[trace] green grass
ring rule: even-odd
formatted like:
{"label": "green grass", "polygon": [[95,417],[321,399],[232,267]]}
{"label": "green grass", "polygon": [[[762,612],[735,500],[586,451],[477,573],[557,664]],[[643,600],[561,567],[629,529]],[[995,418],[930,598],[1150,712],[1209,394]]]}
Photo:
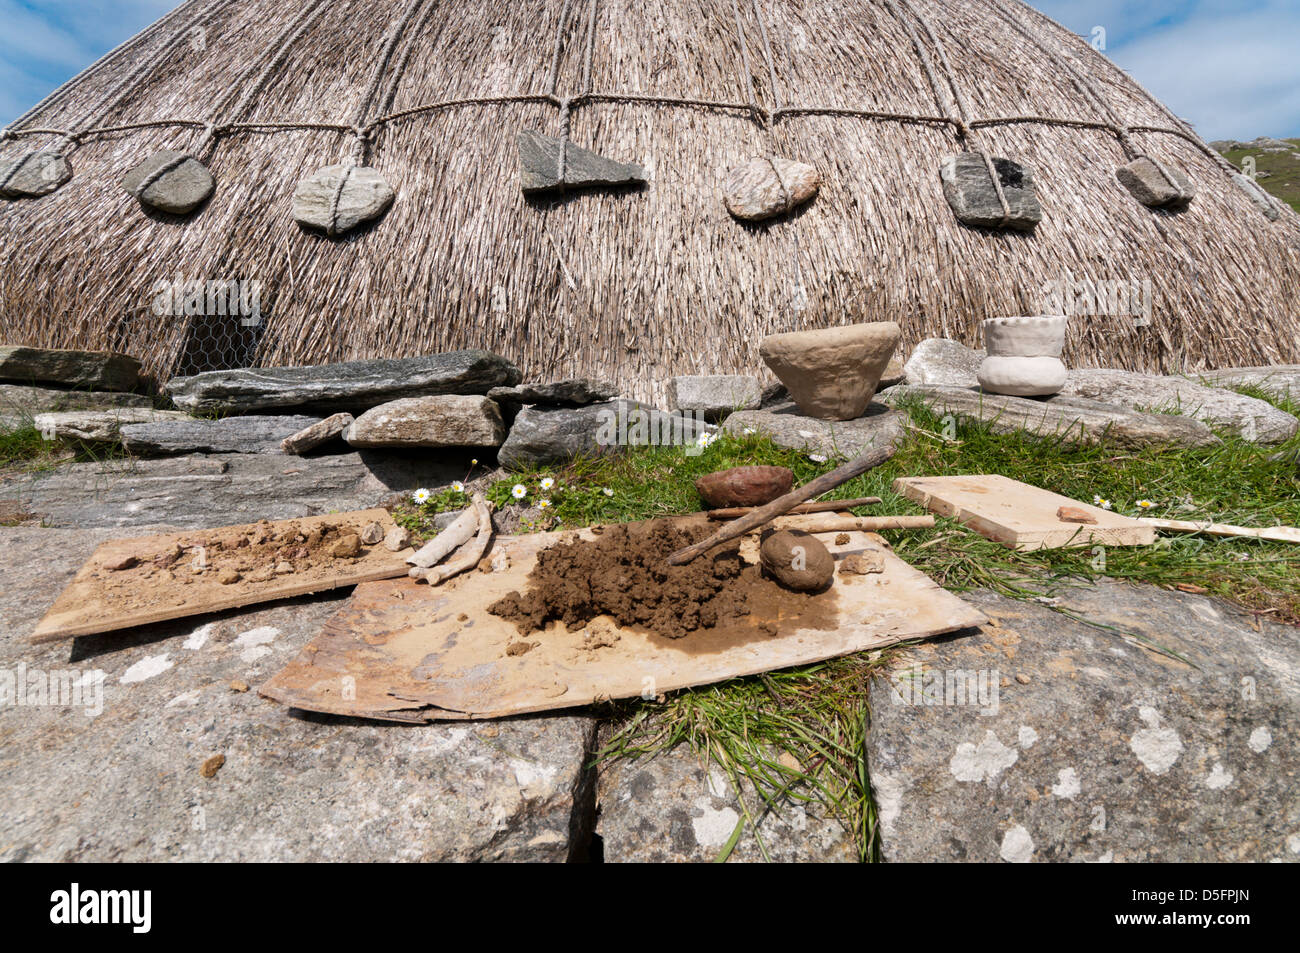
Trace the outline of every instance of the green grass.
{"label": "green grass", "polygon": [[[680,692],[660,701],[611,704],[617,727],[600,757],[641,757],[683,742],[722,767],[742,794],[747,824],[781,796],[822,802],[847,827],[863,860],[876,859],[878,840],[864,753],[868,679],[890,657],[886,651]],[[1199,449],[1148,449],[1136,452],[1064,447],[1022,435],[995,434],[984,425],[943,421],[921,406],[912,406],[910,437],[890,462],[838,488],[828,498],[881,496],[883,503],[855,511],[861,515],[923,512],[891,489],[895,477],[971,473],[998,473],[1090,503],[1096,495],[1109,500],[1117,512],[1140,516],[1137,500],[1153,501],[1149,515],[1256,525],[1300,525],[1300,489],[1295,460],[1300,457],[1300,437],[1281,447],[1260,447],[1225,433],[1222,445]],[[897,554],[950,590],[990,589],[1013,598],[1038,598],[1101,576],[1158,585],[1199,587],[1287,622],[1300,622],[1300,546],[1256,541],[1171,535],[1152,547],[1062,550],[1020,554],[987,540],[952,520],[939,519],[934,530],[889,533]],[[696,457],[677,447],[642,448],[625,454],[581,460],[568,466],[514,474],[491,485],[488,495],[499,504],[513,502],[512,488],[524,485],[530,505],[548,498],[552,518],[538,529],[637,520],[699,511],[701,504],[692,482],[704,473],[739,465],[790,466],[799,485],[832,468],[836,461],[818,462],[759,437],[724,435]],[[1287,399],[1245,390],[1293,413],[1300,409]]]}
{"label": "green grass", "polygon": [[[1248,155],[1255,158],[1257,172],[1270,173],[1265,177],[1258,179],[1258,183],[1264,190],[1286,202],[1300,213],[1300,161],[1291,152],[1267,153],[1256,150],[1230,150],[1223,155],[1231,162],[1239,167]],[[1294,144],[1296,153],[1300,153],[1300,139],[1287,140]]]}

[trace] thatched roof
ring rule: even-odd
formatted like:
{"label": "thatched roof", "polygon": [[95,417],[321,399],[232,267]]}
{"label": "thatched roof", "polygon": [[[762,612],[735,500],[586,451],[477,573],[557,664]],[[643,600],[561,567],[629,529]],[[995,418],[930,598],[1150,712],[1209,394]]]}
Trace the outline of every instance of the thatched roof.
{"label": "thatched roof", "polygon": [[[57,131],[83,127],[68,183],[45,197],[0,202],[0,342],[127,349],[163,379],[175,371],[186,346],[188,320],[151,313],[154,282],[177,278],[259,280],[267,321],[255,361],[291,365],[482,346],[513,358],[531,380],[586,373],[610,376],[645,396],[671,374],[761,370],[756,343],[764,333],[861,321],[898,320],[908,344],[938,334],[978,344],[982,317],[1037,312],[1047,283],[1082,278],[1153,283],[1154,324],[1109,317],[1074,320],[1066,355],[1073,364],[1168,370],[1300,361],[1300,219],[1289,211],[1270,222],[1201,140],[1086,42],[1015,0],[728,0],[616,2],[609,0],[342,0],[192,0],[74,80],[12,126],[0,160],[58,143]],[[1045,218],[1031,235],[972,229],[957,223],[940,187],[939,164],[967,144],[1032,166]],[[302,230],[289,213],[298,180],[354,154],[353,126],[365,99],[374,125],[366,159],[399,193],[383,219],[339,238]],[[518,184],[516,134],[525,128],[560,135],[563,97],[571,100],[571,142],[648,169],[651,184],[640,190],[526,199]],[[118,186],[125,173],[159,149],[199,150],[214,104],[223,107],[206,161],[218,183],[212,201],[184,219],[147,212]],[[727,171],[752,156],[773,154],[815,164],[825,182],[814,201],[763,226],[730,218],[718,192]],[[1184,213],[1144,208],[1116,180],[1126,125],[1132,146],[1190,174],[1198,196]],[[173,42],[201,25],[201,42]],[[975,128],[962,140],[961,107]]]}

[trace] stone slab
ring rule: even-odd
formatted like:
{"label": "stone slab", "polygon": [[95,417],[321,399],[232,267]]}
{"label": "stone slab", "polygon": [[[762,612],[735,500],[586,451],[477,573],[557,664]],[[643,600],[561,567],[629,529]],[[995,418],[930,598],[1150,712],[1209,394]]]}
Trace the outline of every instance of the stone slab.
{"label": "stone slab", "polygon": [[120,429],[122,444],[128,452],[142,456],[201,453],[282,453],[281,443],[284,439],[321,422],[321,418],[298,415],[290,416],[239,416],[213,420],[188,418],[122,425]]}
{"label": "stone slab", "polygon": [[140,364],[135,358],[113,352],[39,348],[19,346],[0,346],[0,380],[21,383],[53,383],[68,387],[110,391],[130,391],[138,385]]}
{"label": "stone slab", "polygon": [[[1042,605],[979,592],[965,596],[993,620],[980,630],[909,650],[891,677],[876,678],[871,687],[872,725],[866,754],[881,821],[883,855],[889,861],[1227,862],[1300,861],[1300,800],[1294,795],[1300,752],[1294,743],[1300,714],[1300,629],[1268,623],[1213,598],[1105,580],[1096,586],[1062,589],[1058,608],[1119,631],[1087,625]],[[975,703],[951,704],[964,684],[975,686]],[[1188,663],[1151,651],[1152,642],[1173,650]],[[988,689],[979,696],[980,672]]]}
{"label": "stone slab", "polygon": [[876,403],[871,404],[863,417],[849,421],[830,421],[801,415],[793,402],[762,410],[737,412],[729,416],[722,426],[726,432],[742,436],[751,431],[767,435],[776,445],[829,457],[855,458],[873,447],[897,446],[905,435],[907,415]]}

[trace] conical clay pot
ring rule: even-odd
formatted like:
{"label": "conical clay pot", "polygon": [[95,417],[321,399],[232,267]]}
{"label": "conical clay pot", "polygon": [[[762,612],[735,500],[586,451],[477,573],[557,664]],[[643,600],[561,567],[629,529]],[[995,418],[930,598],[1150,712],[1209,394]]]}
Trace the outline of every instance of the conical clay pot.
{"label": "conical clay pot", "polygon": [[1060,359],[1065,340],[1066,316],[1034,316],[1030,317],[1001,317],[984,320],[983,325],[987,356],[978,368],[977,377],[981,388],[986,392],[1015,396],[1047,396],[1058,393],[1066,383],[1068,371]]}
{"label": "conical clay pot", "polygon": [[807,416],[831,420],[853,420],[863,415],[897,346],[901,331],[894,322],[880,322],[770,335],[760,342],[760,355],[785,386],[800,411]]}

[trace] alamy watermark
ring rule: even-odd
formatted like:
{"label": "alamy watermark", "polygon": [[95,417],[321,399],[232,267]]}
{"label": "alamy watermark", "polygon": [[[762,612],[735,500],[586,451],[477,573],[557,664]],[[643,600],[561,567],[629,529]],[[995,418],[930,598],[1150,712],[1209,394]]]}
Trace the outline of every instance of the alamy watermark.
{"label": "alamy watermark", "polygon": [[616,410],[604,410],[599,413],[595,442],[601,448],[636,446],[683,446],[688,457],[699,455],[715,438],[714,429],[707,424],[702,412],[682,411],[670,414],[628,403],[618,405]]}
{"label": "alamy watermark", "polygon": [[1153,319],[1153,285],[1150,279],[1109,279],[1075,278],[1068,273],[1060,279],[1045,283],[1040,289],[1040,314],[1064,315],[1068,317],[1133,317],[1135,327],[1149,326]]}
{"label": "alamy watermark", "polygon": [[102,670],[54,670],[48,672],[27,667],[26,663],[19,663],[15,669],[0,669],[0,707],[64,707],[83,708],[88,719],[96,717],[103,712],[103,689],[105,674]]}
{"label": "alamy watermark", "polygon": [[891,699],[896,706],[949,706],[976,707],[983,716],[995,716],[999,708],[1001,674],[996,670],[925,669],[917,662],[910,667],[895,673],[890,680]]}
{"label": "alamy watermark", "polygon": [[240,317],[241,326],[258,328],[262,324],[261,301],[261,283],[255,280],[239,279],[192,279],[178,276],[173,279],[158,279],[151,288],[151,311],[159,317],[230,316]]}

